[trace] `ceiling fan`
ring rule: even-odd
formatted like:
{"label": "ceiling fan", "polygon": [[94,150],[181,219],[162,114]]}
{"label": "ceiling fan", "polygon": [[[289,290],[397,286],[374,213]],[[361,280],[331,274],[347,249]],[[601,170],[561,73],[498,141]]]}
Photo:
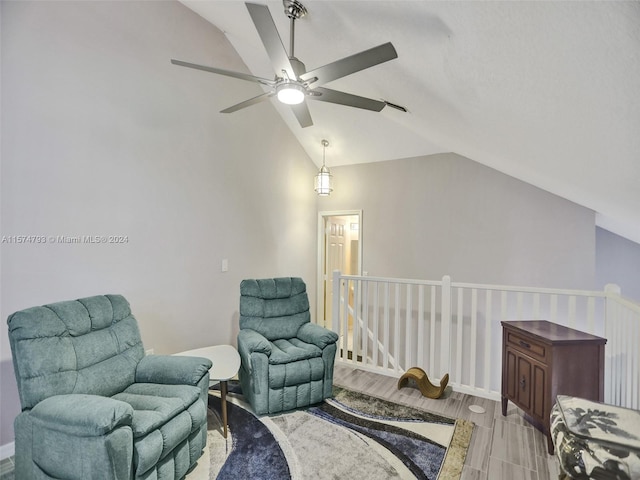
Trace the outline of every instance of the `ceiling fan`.
{"label": "ceiling fan", "polygon": [[397,58],[396,50],[390,42],[341,59],[318,68],[307,71],[305,65],[294,56],[294,43],[295,21],[307,13],[306,8],[296,0],[283,0],[286,15],[290,18],[290,52],[287,54],[272,17],[267,6],[253,3],[245,4],[263,43],[275,72],[275,78],[272,80],[243,73],[195,64],[172,59],[172,64],[232,77],[268,86],[269,91],[222,110],[221,113],[231,113],[258,103],[275,96],[283,103],[290,105],[302,128],[314,125],[305,99],[327,102],[379,112],[387,105],[405,111],[407,109],[385,101],[380,101],[326,88],[322,86],[332,81],[387,61]]}

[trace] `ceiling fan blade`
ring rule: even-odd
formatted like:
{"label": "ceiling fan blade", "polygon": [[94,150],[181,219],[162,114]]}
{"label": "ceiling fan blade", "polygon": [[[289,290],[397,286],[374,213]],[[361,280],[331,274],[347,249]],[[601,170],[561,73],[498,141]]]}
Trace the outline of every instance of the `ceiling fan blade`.
{"label": "ceiling fan blade", "polygon": [[[353,107],[379,112],[385,107],[386,103],[384,102],[339,91],[329,89],[322,87],[318,87],[312,90],[312,94],[308,98],[315,100],[333,103]],[[320,95],[315,95],[315,93],[320,93]]]}
{"label": "ceiling fan blade", "polygon": [[397,58],[397,53],[392,44],[389,42],[342,59],[304,73],[299,77],[304,81],[308,81],[311,88],[313,88],[373,66]]}
{"label": "ceiling fan blade", "polygon": [[291,105],[293,112],[302,128],[314,125],[306,102],[304,100],[301,104]]}
{"label": "ceiling fan blade", "polygon": [[297,78],[271,15],[267,6],[258,4],[246,3],[247,8],[267,52],[277,76],[283,76],[282,71],[285,71],[289,79],[295,80]]}
{"label": "ceiling fan blade", "polygon": [[221,110],[221,113],[232,113],[239,110],[261,102],[268,99],[276,93],[274,92],[267,92],[257,96],[234,105],[223,110]]}
{"label": "ceiling fan blade", "polygon": [[175,65],[196,69],[240,79],[252,82],[264,84],[272,87],[275,83],[274,81],[239,72],[232,71],[200,65],[172,59],[171,63]]}

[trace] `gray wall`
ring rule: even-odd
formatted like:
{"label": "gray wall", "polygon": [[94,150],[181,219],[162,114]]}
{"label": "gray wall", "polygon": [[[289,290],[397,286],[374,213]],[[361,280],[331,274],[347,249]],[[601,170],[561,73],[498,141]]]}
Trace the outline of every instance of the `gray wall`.
{"label": "gray wall", "polygon": [[[1,243],[1,319],[25,307],[97,294],[122,292],[129,300],[140,325],[146,348],[154,348],[156,353],[171,353],[210,344],[235,343],[239,285],[242,278],[297,274],[308,280],[310,292],[315,292],[316,198],[311,187],[316,168],[268,102],[231,115],[218,114],[219,110],[261,92],[257,85],[170,65],[171,58],[247,71],[222,33],[178,2],[1,2],[2,68],[1,235],[42,235],[47,243]],[[13,419],[19,410],[6,327],[0,329],[0,446],[13,441]],[[115,244],[55,244],[47,236],[123,235],[127,242]],[[221,273],[221,259],[229,260],[229,272]]]}
{"label": "gray wall", "polygon": [[617,284],[621,289],[621,295],[640,303],[640,245],[601,228],[596,228],[596,237],[597,252],[596,259],[596,275],[597,283],[601,288],[608,283]]}
{"label": "gray wall", "polygon": [[358,208],[363,208],[363,268],[369,275],[438,280],[447,273],[454,281],[559,288],[594,288],[594,259],[595,255],[594,212],[573,203],[455,154],[441,154],[393,161],[332,168],[335,186],[333,195],[319,201],[319,209],[327,211]]}

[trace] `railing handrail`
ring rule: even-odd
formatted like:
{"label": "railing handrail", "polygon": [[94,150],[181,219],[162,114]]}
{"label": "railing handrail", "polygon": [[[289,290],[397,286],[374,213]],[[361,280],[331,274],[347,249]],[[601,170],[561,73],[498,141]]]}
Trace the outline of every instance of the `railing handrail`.
{"label": "railing handrail", "polygon": [[616,294],[612,295],[607,293],[604,294],[610,299],[614,299],[618,304],[636,312],[636,313],[640,314],[640,304],[631,299]]}
{"label": "railing handrail", "polygon": [[[507,291],[512,292],[550,294],[556,294],[580,296],[606,297],[608,292],[604,291],[575,289],[566,289],[542,287],[517,286],[494,284],[481,284],[465,282],[451,282],[451,287],[462,288],[474,288],[480,290]],[[339,278],[342,279],[403,284],[409,284],[434,286],[442,286],[442,280],[427,280],[404,278],[383,277],[348,275],[340,273]],[[620,299],[640,309],[640,305],[636,304],[631,300],[620,297]]]}
{"label": "railing handrail", "polygon": [[607,296],[606,292],[600,291],[565,289],[559,289],[540,287],[524,287],[500,285],[480,284],[457,282],[452,282],[451,286],[458,288],[468,288],[480,290],[506,291],[511,292],[524,293],[558,295],[581,296],[601,298]]}
{"label": "railing handrail", "polygon": [[388,283],[408,284],[423,285],[434,286],[438,286],[442,285],[442,281],[424,280],[401,278],[381,277],[348,275],[340,274],[339,279],[357,280],[373,282]]}

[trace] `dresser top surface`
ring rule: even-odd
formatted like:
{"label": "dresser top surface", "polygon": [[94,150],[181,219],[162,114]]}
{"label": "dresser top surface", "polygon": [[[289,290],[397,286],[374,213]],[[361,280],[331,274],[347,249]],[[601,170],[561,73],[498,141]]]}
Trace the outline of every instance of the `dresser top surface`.
{"label": "dresser top surface", "polygon": [[522,331],[534,336],[544,341],[552,343],[566,343],[583,342],[606,343],[607,339],[584,332],[563,326],[544,320],[531,320],[527,321],[501,321],[503,327]]}

